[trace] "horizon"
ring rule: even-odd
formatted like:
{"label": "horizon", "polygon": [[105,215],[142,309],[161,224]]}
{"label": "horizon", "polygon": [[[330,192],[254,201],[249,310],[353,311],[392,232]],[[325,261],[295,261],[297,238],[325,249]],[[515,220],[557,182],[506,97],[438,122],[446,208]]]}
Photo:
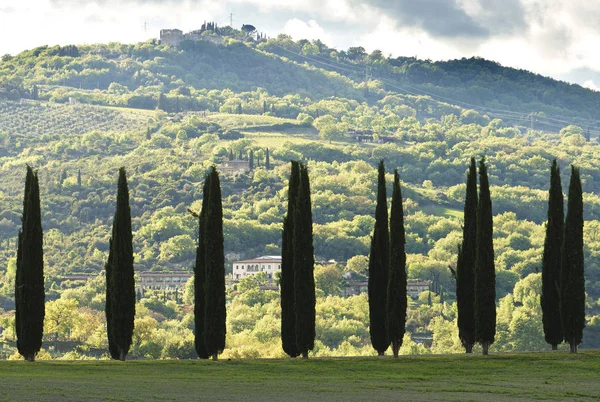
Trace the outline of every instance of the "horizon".
{"label": "horizon", "polygon": [[[465,58],[479,57],[496,62],[504,66],[521,69],[595,90],[600,86],[600,62],[595,55],[595,44],[600,38],[600,29],[593,22],[591,6],[583,2],[556,1],[549,5],[537,0],[512,0],[504,5],[486,0],[454,1],[429,0],[429,4],[414,4],[405,0],[387,2],[372,0],[360,4],[352,0],[326,0],[323,4],[313,1],[279,4],[273,1],[235,0],[220,2],[205,0],[193,4],[186,0],[153,1],[129,0],[119,3],[114,0],[102,0],[87,5],[73,0],[30,0],[23,3],[0,8],[0,34],[14,39],[0,43],[0,54],[16,54],[35,47],[73,44],[77,45],[112,42],[135,43],[158,38],[160,29],[178,28],[185,32],[199,28],[203,21],[215,21],[220,26],[233,25],[237,30],[244,23],[251,24],[271,38],[281,33],[289,35],[294,39],[319,39],[332,48],[345,49],[354,46],[363,46],[369,53],[377,49],[392,57],[416,57],[423,60],[442,61]],[[48,19],[62,22],[46,29]],[[26,34],[13,35],[19,31]]]}

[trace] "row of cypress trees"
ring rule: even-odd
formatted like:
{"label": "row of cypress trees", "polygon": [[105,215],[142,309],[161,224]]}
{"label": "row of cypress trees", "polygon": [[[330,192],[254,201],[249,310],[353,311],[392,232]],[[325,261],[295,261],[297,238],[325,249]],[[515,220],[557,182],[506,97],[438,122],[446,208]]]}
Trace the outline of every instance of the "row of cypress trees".
{"label": "row of cypress trees", "polygon": [[316,303],[314,273],[314,256],[310,184],[307,166],[297,161],[291,161],[291,170],[288,193],[288,210],[283,222],[281,276],[280,281],[282,314],[281,319],[281,330],[282,346],[285,353],[292,357],[301,356],[308,359],[308,351],[314,349],[315,329],[315,309]]}
{"label": "row of cypress trees", "polygon": [[[199,215],[199,237],[195,268],[195,304],[194,309],[196,326],[195,337],[198,357],[215,359],[225,348],[226,325],[225,282],[221,189],[218,173],[213,166],[204,181],[202,209]],[[17,268],[15,284],[17,350],[27,361],[34,361],[42,345],[45,304],[43,265],[43,238],[41,218],[38,174],[27,165],[22,222],[23,226],[18,237]],[[134,275],[131,216],[126,171],[122,166],[119,170],[116,210],[113,221],[108,259],[105,265],[106,279],[106,299],[105,308],[109,353],[113,359],[125,360],[131,346],[134,326],[136,297]],[[313,311],[313,341],[314,337],[314,315]],[[312,230],[310,236],[312,242]]]}
{"label": "row of cypress trees", "polygon": [[383,355],[391,343],[394,357],[398,358],[398,353],[401,346],[405,331],[407,300],[407,286],[405,240],[402,198],[398,173],[395,169],[389,225],[388,216],[384,161],[380,160],[378,168],[378,184],[374,231],[371,241],[369,260],[369,272],[368,287],[370,322],[370,334],[372,345],[379,355]]}
{"label": "row of cypress trees", "polygon": [[555,350],[562,341],[569,343],[571,352],[577,352],[577,347],[582,341],[585,324],[585,290],[584,267],[583,238],[583,207],[582,190],[579,169],[572,165],[568,196],[568,207],[566,220],[564,216],[564,202],[559,167],[555,159],[551,167],[551,173],[548,208],[548,217],[542,264],[542,293],[541,298],[542,316],[545,340]]}

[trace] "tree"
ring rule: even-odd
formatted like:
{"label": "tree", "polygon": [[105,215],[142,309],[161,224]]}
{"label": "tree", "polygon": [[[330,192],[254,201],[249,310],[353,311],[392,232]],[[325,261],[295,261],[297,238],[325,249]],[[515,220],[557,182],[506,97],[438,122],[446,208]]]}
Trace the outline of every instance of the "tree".
{"label": "tree", "polygon": [[80,187],[81,187],[82,184],[81,169],[78,169],[77,180],[77,186]]}
{"label": "tree", "polygon": [[119,173],[116,211],[114,216],[108,261],[105,266],[106,270],[106,315],[110,354],[113,359],[125,360],[132,342],[135,313],[135,284],[134,275],[131,218],[128,187],[125,168],[121,166]]}
{"label": "tree", "polygon": [[281,300],[281,332],[282,346],[285,353],[292,358],[300,355],[296,346],[295,315],[294,301],[295,297],[294,288],[294,257],[293,255],[294,213],[296,206],[300,176],[299,162],[295,161],[291,161],[291,171],[288,189],[288,205],[287,214],[284,219],[282,237],[282,255],[280,284]]}
{"label": "tree", "polygon": [[571,353],[577,353],[577,347],[581,342],[585,325],[585,290],[584,267],[583,236],[583,207],[582,190],[579,169],[572,165],[569,188],[567,212],[564,227],[563,241],[561,251],[560,297],[562,329],[565,341],[569,343]]}
{"label": "tree", "polygon": [[559,166],[554,158],[551,169],[550,185],[548,207],[548,215],[542,263],[542,290],[541,299],[542,317],[545,339],[548,344],[552,345],[552,350],[557,350],[558,344],[562,342],[563,338],[560,313],[560,279],[562,238],[564,227],[564,204]]}
{"label": "tree", "polygon": [[387,322],[388,338],[392,345],[394,357],[398,358],[398,352],[401,346],[405,331],[407,303],[407,284],[405,243],[406,243],[404,226],[402,198],[398,172],[396,168],[394,175],[394,181],[392,197],[392,202],[390,214],[390,248],[389,277],[387,291]]}
{"label": "tree", "polygon": [[381,159],[378,169],[378,185],[374,232],[371,241],[371,246],[369,258],[369,267],[368,290],[370,321],[370,334],[372,345],[379,355],[383,355],[389,346],[389,341],[387,336],[386,321],[387,285],[389,266],[389,236],[387,202],[384,163]]}
{"label": "tree", "polygon": [[265,170],[269,170],[271,169],[270,160],[270,155],[268,147],[266,150],[265,163]]}
{"label": "tree", "polygon": [[495,281],[495,266],[494,259],[492,206],[485,158],[482,158],[479,163],[480,189],[477,211],[476,260],[475,267],[475,290],[474,295],[475,309],[475,340],[482,345],[483,354],[487,356],[489,347],[494,341],[496,326]]}
{"label": "tree", "polygon": [[41,221],[41,213],[38,174],[27,165],[22,223],[22,228],[18,236],[17,263],[15,281],[15,329],[17,337],[17,349],[25,360],[33,362],[37,353],[41,350],[45,312],[45,295],[43,270],[44,266],[43,257],[43,235]]}
{"label": "tree", "polygon": [[203,359],[208,359],[209,355],[206,349],[204,338],[205,306],[206,263],[206,245],[205,236],[206,214],[210,184],[211,175],[206,174],[203,188],[203,197],[201,209],[199,216],[198,242],[196,250],[196,258],[194,270],[194,291],[195,347],[198,356]]}
{"label": "tree", "polygon": [[477,222],[477,208],[478,204],[477,187],[477,172],[475,159],[471,157],[471,162],[468,173],[464,211],[463,238],[462,245],[459,249],[459,253],[456,268],[456,293],[458,312],[458,327],[460,340],[465,349],[466,353],[472,353],[472,349],[475,342],[474,293],[476,250]]}
{"label": "tree", "polygon": [[168,108],[167,100],[164,94],[165,93],[160,93],[158,100],[157,108],[166,112]]}
{"label": "tree", "polygon": [[253,150],[250,150],[249,157],[249,169],[252,170],[254,169],[254,154]]}
{"label": "tree", "polygon": [[223,214],[220,182],[218,173],[214,165],[210,172],[210,184],[205,221],[205,270],[206,274],[205,291],[205,312],[204,337],[207,354],[217,361],[218,355],[225,349],[226,327],[225,269],[223,226]]}
{"label": "tree", "polygon": [[307,166],[299,164],[299,175],[298,194],[294,211],[293,234],[293,259],[294,281],[294,292],[295,298],[294,303],[296,320],[295,324],[297,352],[302,355],[303,360],[308,358],[308,351],[314,349],[315,329],[315,304],[316,306],[314,271],[314,253],[310,186]]}
{"label": "tree", "polygon": [[241,114],[243,113],[242,108],[242,107],[241,103],[238,103],[236,108],[236,112],[237,114]]}

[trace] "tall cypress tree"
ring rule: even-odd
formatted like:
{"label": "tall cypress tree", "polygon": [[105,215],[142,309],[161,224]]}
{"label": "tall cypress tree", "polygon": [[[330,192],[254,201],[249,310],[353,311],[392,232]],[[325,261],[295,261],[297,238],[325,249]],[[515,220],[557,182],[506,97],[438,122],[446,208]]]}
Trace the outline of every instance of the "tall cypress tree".
{"label": "tall cypress tree", "polygon": [[216,361],[219,355],[225,349],[226,329],[225,268],[223,226],[223,214],[220,182],[217,170],[212,166],[210,173],[210,188],[208,194],[208,201],[205,220],[205,277],[205,313],[204,336],[206,351]]}
{"label": "tall cypress tree", "polygon": [[563,242],[561,250],[561,270],[560,283],[561,317],[564,340],[569,343],[571,353],[577,353],[577,347],[581,342],[585,325],[585,291],[584,268],[583,237],[583,209],[582,190],[579,169],[572,165],[568,197],[568,205],[564,228]]}
{"label": "tall cypress tree", "polygon": [[208,196],[210,189],[210,181],[211,175],[206,174],[203,188],[203,197],[201,210],[199,217],[198,243],[196,253],[196,258],[194,270],[194,307],[195,329],[195,348],[199,357],[203,359],[208,359],[209,355],[206,349],[204,338],[205,306],[206,261],[205,238],[205,229],[206,213],[208,202]]}
{"label": "tall cypress tree", "polygon": [[17,266],[15,282],[15,327],[17,338],[17,349],[24,359],[33,362],[42,345],[43,328],[45,313],[45,296],[43,266],[43,235],[41,221],[41,213],[38,175],[27,165],[22,223],[22,229],[19,233],[19,241],[17,253]]}
{"label": "tall cypress tree", "polygon": [[254,154],[253,150],[250,150],[249,157],[249,170],[253,170],[254,168]]}
{"label": "tall cypress tree", "polygon": [[546,342],[552,346],[552,350],[557,350],[558,344],[563,341],[560,313],[560,282],[561,250],[564,226],[564,202],[559,168],[556,159],[552,162],[551,171],[547,222],[542,264],[542,289],[541,302],[543,326]]}
{"label": "tall cypress tree", "polygon": [[265,168],[266,170],[270,170],[271,169],[270,160],[270,155],[268,147],[266,150],[265,163]]}
{"label": "tall cypress tree", "polygon": [[109,256],[106,266],[106,279],[107,293],[106,312],[110,354],[113,359],[125,360],[132,342],[135,313],[135,282],[134,277],[131,217],[129,202],[129,194],[125,168],[121,166],[119,174],[116,211],[114,216]]}
{"label": "tall cypress tree", "polygon": [[300,179],[300,173],[299,162],[295,161],[291,161],[291,171],[288,190],[288,205],[287,214],[283,221],[282,244],[282,255],[280,284],[281,296],[280,300],[281,304],[281,330],[282,346],[285,353],[291,357],[295,357],[299,355],[298,349],[296,346],[296,336],[295,323],[296,319],[294,303],[295,298],[294,285],[294,259],[293,255],[294,215],[298,194],[298,190]]}
{"label": "tall cypress tree", "polygon": [[494,342],[496,326],[495,281],[495,270],[493,240],[493,229],[492,206],[485,158],[482,158],[479,164],[480,186],[480,192],[477,211],[476,260],[475,269],[475,292],[474,296],[475,308],[475,340],[482,345],[483,354],[487,356],[489,346]]}
{"label": "tall cypress tree", "polygon": [[387,293],[387,322],[388,338],[392,345],[394,357],[397,358],[399,349],[401,347],[405,331],[407,303],[407,279],[406,270],[405,235],[403,213],[402,196],[397,168],[394,173],[394,180],[390,218],[390,251],[389,274]]}
{"label": "tall cypress tree", "polygon": [[308,351],[314,349],[315,329],[316,303],[314,273],[314,255],[312,221],[310,186],[307,166],[299,165],[300,176],[296,206],[294,210],[293,239],[294,298],[294,304],[296,320],[295,325],[297,351],[304,359],[308,358]]}
{"label": "tall cypress tree", "polygon": [[370,334],[372,345],[379,355],[383,355],[389,346],[386,325],[387,286],[389,266],[389,236],[387,202],[384,163],[381,159],[378,169],[378,185],[374,232],[372,237],[369,261],[368,296],[369,300],[370,326]]}
{"label": "tall cypress tree", "polygon": [[475,269],[476,253],[477,219],[477,208],[478,204],[477,185],[477,172],[475,159],[471,157],[471,162],[467,178],[466,196],[465,200],[464,213],[463,240],[462,245],[459,249],[459,255],[456,268],[456,293],[458,312],[458,323],[459,337],[466,353],[472,353],[472,349],[475,342],[474,294]]}

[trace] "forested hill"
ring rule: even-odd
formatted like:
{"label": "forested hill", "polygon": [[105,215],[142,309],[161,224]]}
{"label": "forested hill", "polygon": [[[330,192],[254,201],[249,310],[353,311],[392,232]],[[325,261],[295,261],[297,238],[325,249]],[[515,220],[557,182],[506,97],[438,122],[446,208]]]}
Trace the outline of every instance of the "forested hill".
{"label": "forested hill", "polygon": [[[110,104],[153,109],[160,92],[181,97],[182,108],[205,110],[215,106],[189,93],[189,88],[230,89],[236,93],[263,87],[268,93],[279,96],[294,94],[314,100],[337,96],[373,103],[383,97],[388,91],[419,96],[430,96],[436,100],[504,119],[529,127],[532,121],[547,129],[557,131],[571,122],[594,129],[598,126],[600,94],[577,85],[558,81],[522,70],[504,67],[494,62],[478,58],[435,62],[404,57],[388,58],[377,50],[369,54],[360,46],[338,52],[319,41],[294,41],[285,35],[257,43],[237,31],[232,31],[222,38],[222,46],[208,41],[183,43],[182,50],[160,45],[153,41],[129,45],[115,43],[64,47],[41,47],[26,51],[15,56],[5,55],[0,63],[0,96],[13,97],[31,96],[33,84],[41,86],[34,95],[61,102],[71,97],[90,103]],[[108,90],[102,97],[91,91],[95,89]]]}

